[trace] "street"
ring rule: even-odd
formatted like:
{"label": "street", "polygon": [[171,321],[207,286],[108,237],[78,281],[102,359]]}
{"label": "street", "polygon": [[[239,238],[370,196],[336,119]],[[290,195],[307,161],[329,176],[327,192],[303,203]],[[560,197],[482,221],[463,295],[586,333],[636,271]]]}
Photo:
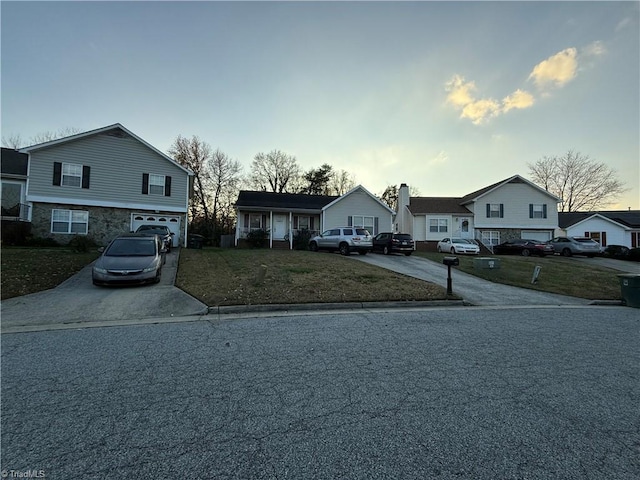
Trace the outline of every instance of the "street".
{"label": "street", "polygon": [[307,479],[627,479],[640,478],[640,441],[639,324],[637,308],[567,306],[531,308],[434,308],[414,310],[335,312],[250,318],[209,316],[192,322],[2,334],[2,470],[4,478],[17,478],[20,472],[42,473],[46,479],[164,478]]}

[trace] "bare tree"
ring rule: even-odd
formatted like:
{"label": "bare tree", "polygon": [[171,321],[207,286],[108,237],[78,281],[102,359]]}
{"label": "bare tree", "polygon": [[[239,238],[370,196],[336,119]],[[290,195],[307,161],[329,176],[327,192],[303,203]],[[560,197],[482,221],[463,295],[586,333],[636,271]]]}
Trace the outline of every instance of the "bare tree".
{"label": "bare tree", "polygon": [[340,196],[346,193],[355,188],[356,184],[355,178],[351,174],[344,170],[337,171],[339,172],[334,172],[329,182],[329,194],[334,195]]}
{"label": "bare tree", "polygon": [[81,132],[81,130],[74,127],[66,127],[54,132],[48,131],[39,133],[31,137],[27,140],[23,140],[20,134],[12,134],[7,137],[3,136],[1,141],[3,146],[8,148],[19,149],[30,145],[34,145],[47,142],[76,134]]}
{"label": "bare tree", "polygon": [[178,135],[168,152],[179,164],[191,170],[194,174],[193,181],[194,181],[193,192],[194,201],[190,202],[190,212],[192,220],[202,215],[206,224],[212,219],[209,211],[211,176],[206,164],[211,156],[211,147],[205,142],[194,136],[190,139]]}
{"label": "bare tree", "polygon": [[267,154],[259,153],[255,156],[251,168],[249,179],[251,186],[257,190],[264,191],[269,191],[279,193],[292,193],[298,191],[300,182],[300,168],[295,157],[287,154],[278,150],[273,150]]}
{"label": "bare tree", "polygon": [[530,175],[533,181],[561,199],[560,212],[587,211],[594,211],[603,208],[612,203],[626,190],[623,183],[616,176],[615,171],[605,164],[592,159],[587,155],[570,150],[563,156],[544,157],[533,164],[528,164]]}
{"label": "bare tree", "polygon": [[226,231],[234,211],[233,205],[238,193],[239,188],[241,181],[242,166],[237,160],[233,160],[223,152],[218,149],[216,149],[211,156],[207,166],[211,187],[212,213],[214,221],[214,235],[217,239],[218,230]]}

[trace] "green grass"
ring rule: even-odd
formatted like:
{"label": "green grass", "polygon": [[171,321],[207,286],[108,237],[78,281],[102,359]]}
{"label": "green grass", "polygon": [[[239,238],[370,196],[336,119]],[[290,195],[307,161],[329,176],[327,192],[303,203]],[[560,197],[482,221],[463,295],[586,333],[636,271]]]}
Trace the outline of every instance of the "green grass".
{"label": "green grass", "polygon": [[35,248],[3,247],[1,251],[1,299],[5,299],[37,292],[55,287],[90,263],[100,255],[97,251],[80,253],[64,248]]}
{"label": "green grass", "polygon": [[[494,282],[542,291],[595,300],[621,300],[621,289],[618,277],[619,271],[590,265],[580,262],[576,259],[557,256],[537,257],[507,256],[492,256],[500,261],[501,267],[495,270],[475,269],[473,256],[456,255],[460,261],[459,270]],[[416,252],[416,255],[441,263],[445,254],[430,252]],[[536,284],[531,284],[534,269],[537,265],[542,267]]]}
{"label": "green grass", "polygon": [[[446,289],[435,285],[335,254],[298,251],[259,249],[225,249],[208,248],[200,250],[186,249],[181,250],[176,285],[188,293],[210,306],[291,303],[316,303],[439,300],[447,298]],[[264,280],[259,282],[260,270],[264,264],[266,268]]]}

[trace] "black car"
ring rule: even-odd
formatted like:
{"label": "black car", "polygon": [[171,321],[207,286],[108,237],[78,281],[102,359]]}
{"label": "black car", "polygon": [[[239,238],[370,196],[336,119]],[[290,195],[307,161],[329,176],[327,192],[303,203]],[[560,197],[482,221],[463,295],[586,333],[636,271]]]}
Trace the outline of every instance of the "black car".
{"label": "black car", "polygon": [[386,255],[393,252],[403,253],[408,257],[414,250],[414,242],[410,234],[385,232],[386,233],[380,233],[373,238],[373,251],[380,251]]}
{"label": "black car", "polygon": [[137,228],[135,233],[139,233],[152,235],[155,234],[160,236],[164,242],[167,253],[171,251],[173,241],[172,237],[174,233],[170,231],[167,226],[157,225],[142,225]]}
{"label": "black car", "polygon": [[512,254],[525,256],[536,255],[543,256],[548,255],[552,255],[554,252],[553,246],[544,242],[527,239],[517,239],[515,240],[507,241],[494,247],[493,252],[495,254]]}

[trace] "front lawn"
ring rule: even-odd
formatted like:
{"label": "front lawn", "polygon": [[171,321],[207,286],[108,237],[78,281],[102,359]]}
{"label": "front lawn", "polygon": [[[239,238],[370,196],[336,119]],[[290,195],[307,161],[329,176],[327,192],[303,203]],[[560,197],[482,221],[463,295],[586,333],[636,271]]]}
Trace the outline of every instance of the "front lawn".
{"label": "front lawn", "polygon": [[206,248],[201,250],[181,249],[176,285],[209,306],[265,304],[397,301],[442,300],[447,298],[446,290],[440,286],[409,277],[332,253],[261,249],[230,249]]}
{"label": "front lawn", "polygon": [[93,261],[100,255],[97,251],[80,253],[63,247],[55,248],[36,248],[2,247],[1,254],[1,300],[37,292],[55,287]]}
{"label": "front lawn", "polygon": [[[490,257],[500,260],[501,268],[494,270],[474,269],[474,256],[457,255],[461,264],[456,268],[466,273],[498,283],[593,300],[621,300],[621,288],[617,274],[624,273],[615,270],[593,266],[581,262],[574,258],[567,258],[558,256],[534,257],[495,255]],[[442,264],[445,254],[430,252],[417,252],[415,254]],[[536,284],[531,283],[534,270],[536,266],[542,267]]]}

